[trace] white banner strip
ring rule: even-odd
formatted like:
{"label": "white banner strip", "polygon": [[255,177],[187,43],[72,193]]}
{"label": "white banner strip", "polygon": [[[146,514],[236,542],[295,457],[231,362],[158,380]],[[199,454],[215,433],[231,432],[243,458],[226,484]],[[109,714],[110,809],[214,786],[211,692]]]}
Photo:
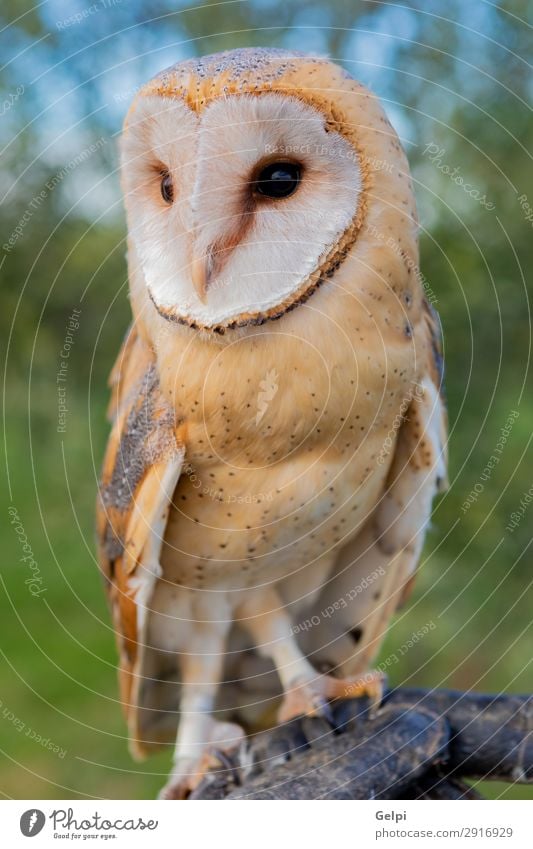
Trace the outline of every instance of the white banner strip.
{"label": "white banner strip", "polygon": [[335,801],[237,801],[229,803],[201,801],[191,803],[156,801],[10,801],[0,801],[2,830],[1,845],[10,849],[21,846],[46,847],[57,846],[68,840],[83,845],[170,848],[184,846],[217,849],[312,849],[340,844],[350,849],[367,849],[371,844],[380,847],[454,847],[508,847],[512,849],[530,849],[533,845],[533,803],[526,801],[423,801],[417,802]]}

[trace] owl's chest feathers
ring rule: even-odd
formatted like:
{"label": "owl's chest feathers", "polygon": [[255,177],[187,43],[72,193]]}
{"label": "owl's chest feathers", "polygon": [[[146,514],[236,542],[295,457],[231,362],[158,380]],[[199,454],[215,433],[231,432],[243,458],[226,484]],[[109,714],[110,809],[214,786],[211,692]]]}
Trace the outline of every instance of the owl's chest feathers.
{"label": "owl's chest feathers", "polygon": [[316,316],[310,315],[304,334],[302,326],[285,330],[259,328],[257,332],[222,345],[203,343],[189,336],[163,339],[158,351],[158,363],[161,386],[174,409],[186,447],[187,461],[198,467],[222,463],[246,469],[269,467],[303,452],[326,451],[334,455],[352,453],[364,443],[366,455],[371,435],[389,428],[402,404],[412,391],[417,354],[408,340],[391,338],[388,327],[378,325],[373,317],[345,316],[338,332],[326,334]]}
{"label": "owl's chest feathers", "polygon": [[181,422],[187,455],[167,527],[163,557],[164,577],[183,586],[240,588],[256,584],[263,576],[275,581],[318,558],[334,560],[339,549],[356,535],[382,493],[390,459],[384,443],[395,438],[394,422],[411,376],[408,368],[389,369],[365,352],[354,358],[353,348],[340,348],[327,360],[318,348],[280,339],[264,352],[248,348],[240,357],[230,348],[222,348],[211,359],[203,359],[200,351],[174,374],[172,384],[177,417]]}

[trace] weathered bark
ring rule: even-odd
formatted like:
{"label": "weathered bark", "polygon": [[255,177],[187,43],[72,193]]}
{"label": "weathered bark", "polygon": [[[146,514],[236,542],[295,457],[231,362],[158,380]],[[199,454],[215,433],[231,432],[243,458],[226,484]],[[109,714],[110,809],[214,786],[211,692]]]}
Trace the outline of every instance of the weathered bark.
{"label": "weathered bark", "polygon": [[225,758],[222,768],[209,774],[190,798],[197,799],[463,799],[481,798],[462,778],[488,778],[525,783],[533,781],[533,696],[497,696],[441,690],[398,689],[387,693],[376,716],[369,716],[367,699],[347,700],[333,705],[334,728],[322,719],[301,718],[250,738],[245,750],[232,760]]}

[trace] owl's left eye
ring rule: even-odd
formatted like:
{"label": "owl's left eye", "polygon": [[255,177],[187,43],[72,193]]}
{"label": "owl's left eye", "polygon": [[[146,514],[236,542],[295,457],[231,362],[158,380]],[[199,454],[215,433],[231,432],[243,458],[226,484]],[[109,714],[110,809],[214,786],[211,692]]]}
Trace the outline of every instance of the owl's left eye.
{"label": "owl's left eye", "polygon": [[173,203],[173,184],[171,176],[168,171],[164,171],[161,175],[161,181],[160,186],[161,190],[161,194],[166,203]]}
{"label": "owl's left eye", "polygon": [[281,199],[289,196],[295,192],[301,180],[301,168],[299,164],[295,162],[272,162],[259,171],[254,182],[254,187],[255,191],[264,196],[274,199]]}

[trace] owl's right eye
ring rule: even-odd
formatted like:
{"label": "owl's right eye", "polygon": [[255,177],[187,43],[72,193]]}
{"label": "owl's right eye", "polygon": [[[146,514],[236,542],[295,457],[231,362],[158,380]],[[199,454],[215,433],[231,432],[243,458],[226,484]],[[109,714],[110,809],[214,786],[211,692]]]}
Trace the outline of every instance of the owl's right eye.
{"label": "owl's right eye", "polygon": [[161,182],[160,184],[161,194],[166,203],[173,203],[173,185],[171,176],[168,171],[164,171],[161,175]]}

